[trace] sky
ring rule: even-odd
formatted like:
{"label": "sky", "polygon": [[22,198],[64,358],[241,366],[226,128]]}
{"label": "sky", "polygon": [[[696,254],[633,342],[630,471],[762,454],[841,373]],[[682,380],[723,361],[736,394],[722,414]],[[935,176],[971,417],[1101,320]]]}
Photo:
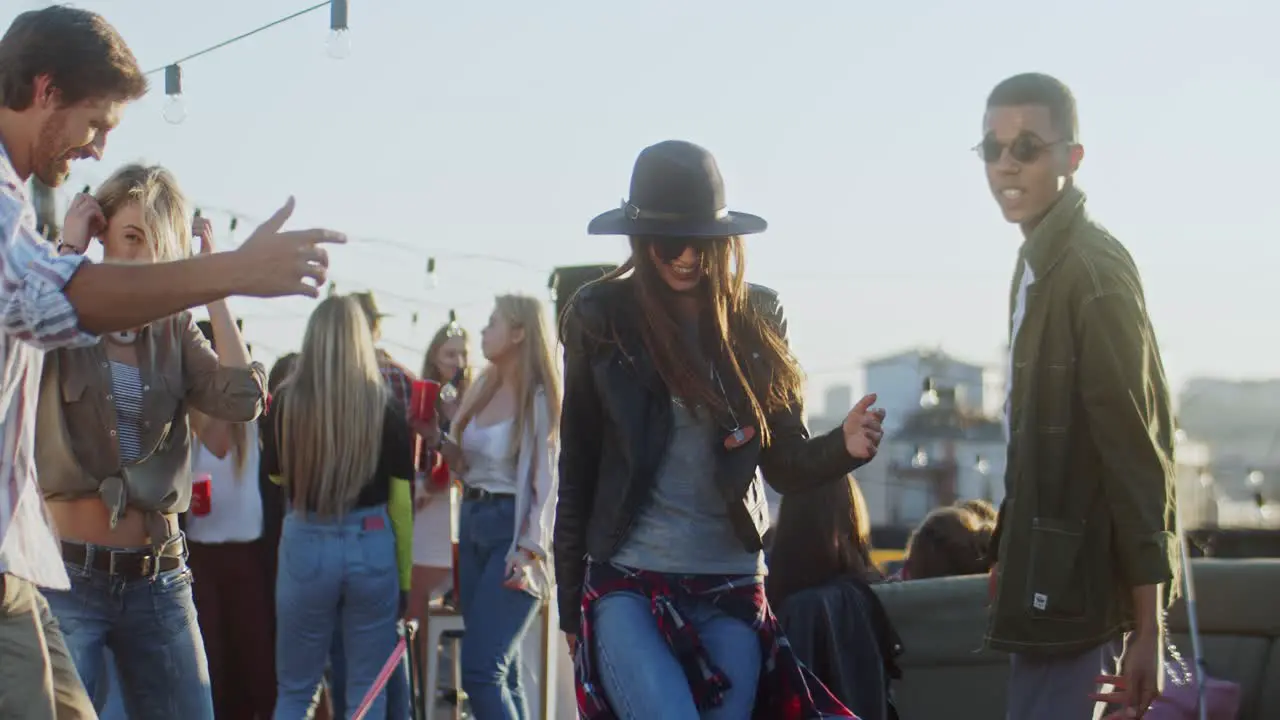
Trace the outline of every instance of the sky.
{"label": "sky", "polygon": [[[328,10],[320,10],[183,65],[186,121],[165,122],[163,74],[154,75],[152,93],[129,108],[102,161],[76,164],[67,191],[98,184],[117,166],[137,160],[167,165],[221,232],[220,248],[248,237],[249,219],[230,237],[227,211],[264,219],[292,193],[299,202],[291,227],[326,226],[347,232],[354,242],[333,252],[332,275],[340,291],[373,289],[387,313],[386,347],[411,369],[450,307],[473,333],[485,323],[495,294],[513,291],[544,297],[553,266],[621,261],[626,241],[585,235],[587,221],[626,196],[633,158],[646,145],[673,137],[703,144],[719,159],[731,207],[767,217],[770,231],[748,239],[748,280],[776,288],[788,310],[792,345],[808,372],[813,395],[832,382],[861,386],[860,361],[911,347],[941,347],[960,358],[999,367],[1007,332],[1007,293],[1020,236],[999,214],[975,155],[986,94],[999,79],[1027,70],[1054,73],[1077,95],[1085,160],[1078,176],[1093,215],[1126,244],[1138,261],[1166,365],[1175,389],[1192,376],[1275,377],[1280,335],[1262,316],[1277,307],[1280,224],[1273,169],[1280,167],[1280,50],[1272,42],[1280,5],[1240,0],[1037,3],[912,2],[687,0],[442,3],[413,0],[350,0],[350,56],[338,61],[327,56]],[[75,4],[101,13],[120,30],[145,68],[155,68],[307,6],[309,0],[84,0]],[[233,301],[257,354],[266,360],[298,347],[313,300]],[[16,12],[46,3],[17,0],[0,9],[5,26]],[[427,257],[437,258],[437,284],[427,282]]]}

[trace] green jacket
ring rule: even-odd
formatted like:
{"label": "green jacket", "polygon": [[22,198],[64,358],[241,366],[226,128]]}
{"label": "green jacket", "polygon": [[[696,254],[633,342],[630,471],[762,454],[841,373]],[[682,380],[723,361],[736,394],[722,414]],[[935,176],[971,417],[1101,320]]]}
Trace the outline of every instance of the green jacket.
{"label": "green jacket", "polygon": [[1034,278],[1026,293],[1024,316],[1013,345],[1006,489],[992,546],[1000,570],[986,641],[994,649],[1020,653],[1067,654],[1097,646],[1134,627],[1132,587],[1167,583],[1166,598],[1173,599],[1179,560],[1175,528],[1174,431],[1165,376],[1136,266],[1124,247],[1086,214],[1084,194],[1071,186],[1021,246],[1011,294],[1011,323],[1024,268],[1030,267]]}

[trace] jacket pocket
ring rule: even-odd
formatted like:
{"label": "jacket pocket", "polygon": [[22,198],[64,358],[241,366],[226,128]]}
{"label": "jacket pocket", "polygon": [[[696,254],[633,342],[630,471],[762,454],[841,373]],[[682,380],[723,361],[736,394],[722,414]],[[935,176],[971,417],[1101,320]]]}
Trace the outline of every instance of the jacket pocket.
{"label": "jacket pocket", "polygon": [[1086,578],[1079,571],[1086,524],[1082,521],[1063,520],[1037,517],[1032,520],[1030,543],[1030,558],[1024,609],[1034,618],[1061,620],[1083,620],[1086,616],[1088,592]]}

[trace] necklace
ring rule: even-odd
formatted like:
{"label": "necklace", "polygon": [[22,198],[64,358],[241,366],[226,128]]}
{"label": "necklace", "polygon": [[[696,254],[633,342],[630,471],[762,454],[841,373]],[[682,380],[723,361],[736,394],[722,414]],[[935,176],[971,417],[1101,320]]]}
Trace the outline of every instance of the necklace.
{"label": "necklace", "polygon": [[132,344],[138,339],[138,332],[135,330],[125,330],[123,331],[113,331],[108,336],[109,339],[118,344]]}

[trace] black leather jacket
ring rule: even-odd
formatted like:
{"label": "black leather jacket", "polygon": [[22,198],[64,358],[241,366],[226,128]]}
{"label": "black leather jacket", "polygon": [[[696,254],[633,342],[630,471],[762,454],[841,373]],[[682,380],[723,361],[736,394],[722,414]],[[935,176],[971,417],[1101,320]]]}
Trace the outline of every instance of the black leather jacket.
{"label": "black leather jacket", "polygon": [[896,720],[898,715],[893,699],[891,681],[903,677],[896,660],[903,652],[902,644],[878,596],[868,583],[859,578],[843,577],[825,585],[813,587],[794,593],[774,609],[796,656],[850,710],[861,720]]}
{"label": "black leather jacket", "polygon": [[[636,316],[639,310],[630,278],[590,285],[579,292],[567,312],[565,327],[565,383],[560,435],[559,492],[554,537],[555,568],[562,630],[577,633],[587,556],[605,562],[619,549],[640,509],[649,500],[656,471],[665,453],[672,428],[670,396],[641,342]],[[767,500],[751,484],[758,466],[773,488],[784,494],[842,477],[864,462],[849,456],[840,427],[812,440],[804,424],[802,404],[797,404],[767,417],[772,443],[762,450],[758,435],[745,445],[729,451],[718,443],[715,481],[726,503],[736,533],[746,551],[760,550],[769,519]],[[776,293],[769,289],[751,285],[748,296],[755,309],[774,321],[785,339],[786,323]],[[738,408],[745,395],[739,386],[725,382],[729,401]],[[760,363],[760,354],[744,346],[740,364]],[[735,429],[723,421],[725,437]]]}

